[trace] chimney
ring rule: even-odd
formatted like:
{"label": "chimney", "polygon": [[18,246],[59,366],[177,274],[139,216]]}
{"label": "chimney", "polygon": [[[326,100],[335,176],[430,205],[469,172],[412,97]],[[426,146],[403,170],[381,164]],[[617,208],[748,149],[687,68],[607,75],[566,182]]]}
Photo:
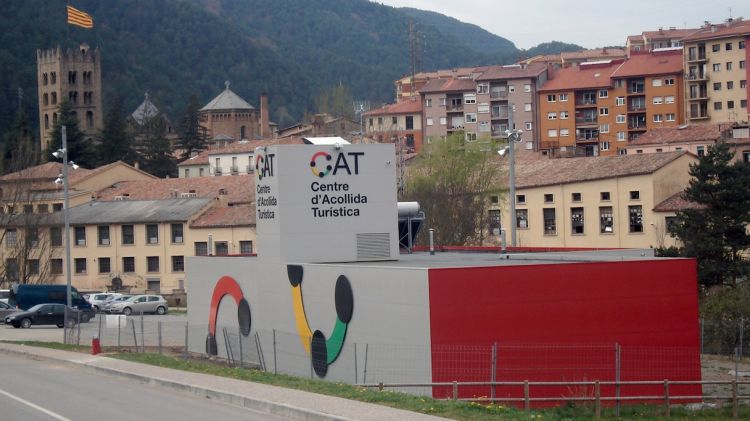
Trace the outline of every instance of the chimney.
{"label": "chimney", "polygon": [[260,134],[262,138],[266,139],[271,138],[272,134],[270,129],[269,120],[268,98],[268,94],[266,92],[262,92],[260,98]]}

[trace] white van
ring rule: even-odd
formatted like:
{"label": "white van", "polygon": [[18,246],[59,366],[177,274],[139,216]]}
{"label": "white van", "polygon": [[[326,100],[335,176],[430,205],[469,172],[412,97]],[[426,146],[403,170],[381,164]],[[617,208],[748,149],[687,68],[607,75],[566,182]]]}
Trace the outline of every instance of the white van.
{"label": "white van", "polygon": [[5,303],[8,304],[10,294],[10,290],[8,289],[0,289],[0,301]]}

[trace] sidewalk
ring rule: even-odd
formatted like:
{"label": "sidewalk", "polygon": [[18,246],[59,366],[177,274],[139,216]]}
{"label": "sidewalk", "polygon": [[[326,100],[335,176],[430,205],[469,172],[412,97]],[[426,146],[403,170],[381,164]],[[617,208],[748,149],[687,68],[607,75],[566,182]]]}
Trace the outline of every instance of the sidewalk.
{"label": "sidewalk", "polygon": [[31,358],[48,360],[80,366],[103,373],[130,378],[135,380],[194,394],[201,397],[217,399],[258,411],[293,419],[306,420],[387,420],[426,421],[444,419],[427,415],[366,403],[341,398],[250,382],[141,364],[100,356],[96,356],[73,352],[5,343],[0,343],[0,353],[20,355]]}

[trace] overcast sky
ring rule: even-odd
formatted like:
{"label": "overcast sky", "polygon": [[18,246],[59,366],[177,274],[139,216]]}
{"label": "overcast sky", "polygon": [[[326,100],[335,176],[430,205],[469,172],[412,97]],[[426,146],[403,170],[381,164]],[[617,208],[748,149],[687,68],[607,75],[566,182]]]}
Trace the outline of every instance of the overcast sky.
{"label": "overcast sky", "polygon": [[730,16],[750,19],[750,0],[630,0],[615,2],[596,0],[527,0],[519,1],[497,0],[377,0],[377,2],[396,7],[410,7],[438,12],[465,22],[475,24],[490,32],[510,40],[519,48],[529,48],[543,42],[555,40],[577,44],[589,48],[610,45],[624,45],[627,35],[638,34],[647,30],[656,30],[660,27],[667,28],[673,26],[678,28],[699,27],[704,21],[719,22]]}

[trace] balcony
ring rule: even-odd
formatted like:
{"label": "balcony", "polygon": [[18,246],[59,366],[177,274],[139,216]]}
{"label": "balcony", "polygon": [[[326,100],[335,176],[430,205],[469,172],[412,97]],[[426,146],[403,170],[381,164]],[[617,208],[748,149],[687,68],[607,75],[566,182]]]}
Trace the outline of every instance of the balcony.
{"label": "balcony", "polygon": [[697,101],[706,100],[708,99],[707,92],[708,91],[703,91],[701,92],[691,92],[687,98],[691,101]]}
{"label": "balcony", "polygon": [[695,53],[691,52],[688,54],[688,58],[687,61],[690,62],[702,62],[707,60],[706,57],[705,52],[701,52]]}
{"label": "balcony", "polygon": [[701,120],[708,119],[711,117],[706,113],[702,113],[704,114],[698,113],[691,113],[689,117],[690,120]]}
{"label": "balcony", "polygon": [[579,136],[576,138],[576,142],[579,143],[594,143],[599,141],[599,136],[597,135],[592,135],[590,136]]}
{"label": "balcony", "polygon": [[218,167],[214,167],[214,174],[218,176],[221,175],[222,175],[222,167],[216,166]]}
{"label": "balcony", "polygon": [[628,126],[628,130],[633,131],[644,131],[647,129],[647,125],[644,123],[640,123],[638,124],[629,124]]}
{"label": "balcony", "polygon": [[490,99],[493,100],[507,100],[508,96],[507,92],[492,92],[491,90],[490,95]]}
{"label": "balcony", "polygon": [[590,116],[588,117],[578,117],[574,120],[576,120],[576,125],[594,125],[598,124],[598,121],[596,116]]}
{"label": "balcony", "polygon": [[596,99],[578,99],[576,102],[576,107],[595,107],[596,105]]}
{"label": "balcony", "polygon": [[493,111],[491,114],[491,118],[494,119],[508,119],[509,115],[509,114],[506,109],[504,112],[497,112]]}
{"label": "balcony", "polygon": [[686,78],[689,82],[704,81],[708,79],[705,73],[689,73],[686,77]]}
{"label": "balcony", "polygon": [[627,91],[628,95],[645,95],[645,87],[643,86],[640,86],[636,87],[630,87],[632,88]]}
{"label": "balcony", "polygon": [[446,111],[449,112],[463,112],[464,106],[463,108],[463,104],[448,104],[446,107]]}
{"label": "balcony", "polygon": [[253,173],[254,171],[254,167],[250,165],[247,165],[246,168],[246,173],[249,174]]}
{"label": "balcony", "polygon": [[637,104],[629,106],[627,112],[630,113],[644,113],[646,112],[646,108],[645,104]]}
{"label": "balcony", "polygon": [[239,167],[235,165],[234,165],[230,167],[231,174],[236,175],[239,173]]}

